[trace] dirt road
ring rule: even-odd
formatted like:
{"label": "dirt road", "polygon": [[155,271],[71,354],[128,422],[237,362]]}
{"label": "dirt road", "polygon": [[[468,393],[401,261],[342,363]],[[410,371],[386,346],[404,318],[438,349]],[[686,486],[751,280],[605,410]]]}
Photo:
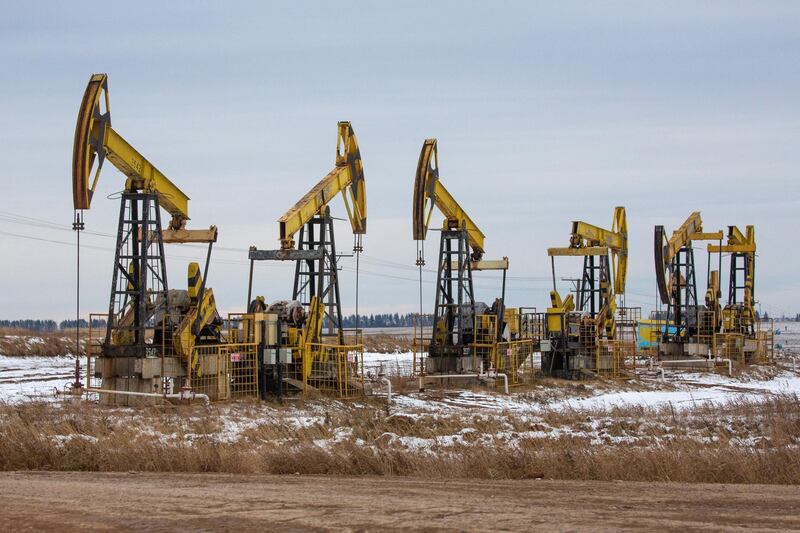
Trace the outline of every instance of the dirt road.
{"label": "dirt road", "polygon": [[800,528],[800,488],[783,486],[699,485],[646,483],[550,481],[433,481],[403,478],[335,478],[300,476],[248,476],[205,474],[119,474],[22,472],[0,474],[0,531],[56,529],[63,531],[88,530],[295,530],[515,530],[546,529],[555,530],[640,528],[665,530],[754,528],[759,529]]}

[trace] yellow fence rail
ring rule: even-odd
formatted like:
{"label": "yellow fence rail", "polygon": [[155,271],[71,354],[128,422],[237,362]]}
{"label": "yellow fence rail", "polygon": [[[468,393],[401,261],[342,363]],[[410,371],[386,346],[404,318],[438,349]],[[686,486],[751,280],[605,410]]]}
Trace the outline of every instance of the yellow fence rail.
{"label": "yellow fence rail", "polygon": [[[504,373],[508,376],[508,382],[509,386],[517,386],[533,379],[535,375],[535,371],[533,358],[534,348],[534,342],[531,338],[513,341],[496,343],[493,353],[493,358],[492,365],[496,371]],[[498,382],[498,386],[503,385]]]}
{"label": "yellow fence rail", "polygon": [[717,333],[714,341],[716,352],[718,358],[728,359],[737,364],[745,365],[745,336],[740,333]]}
{"label": "yellow fence rail", "polygon": [[235,398],[258,397],[258,372],[257,345],[253,343],[231,343],[216,345],[204,345],[196,346],[192,352],[191,373],[190,385],[195,392],[207,394],[211,401],[222,401]]}
{"label": "yellow fence rail", "polygon": [[303,357],[304,391],[308,392],[309,388],[313,388],[321,392],[332,395],[338,398],[350,398],[364,394],[364,384],[363,345],[342,345],[320,344],[309,344],[308,350]]}
{"label": "yellow fence rail", "polygon": [[774,325],[774,321],[769,320],[765,321],[756,321],[756,342],[757,344],[755,358],[755,363],[770,364],[774,363],[774,334],[775,330]]}

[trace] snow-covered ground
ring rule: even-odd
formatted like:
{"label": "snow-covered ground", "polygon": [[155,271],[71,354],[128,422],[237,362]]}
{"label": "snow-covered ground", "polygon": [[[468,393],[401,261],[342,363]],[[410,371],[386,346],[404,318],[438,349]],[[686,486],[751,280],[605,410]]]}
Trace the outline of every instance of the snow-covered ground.
{"label": "snow-covered ground", "polygon": [[[74,381],[74,372],[75,358],[70,356],[49,357],[43,356],[12,357],[0,355],[0,401],[14,403],[22,401],[53,398],[55,389],[63,390]],[[413,352],[395,354],[373,353],[364,353],[364,364],[366,373],[374,375],[381,374],[386,375],[409,374],[412,366]],[[85,371],[85,359],[81,358],[82,371]]]}
{"label": "snow-covered ground", "polygon": [[446,412],[472,409],[501,412],[534,413],[555,409],[588,410],[608,410],[615,407],[644,406],[655,407],[667,407],[671,405],[674,410],[685,410],[700,405],[721,405],[735,400],[758,401],[775,395],[800,394],[800,374],[784,368],[767,376],[753,377],[732,377],[711,373],[693,373],[667,372],[664,381],[655,376],[641,375],[631,383],[620,386],[621,391],[605,383],[601,387],[589,382],[580,384],[575,388],[554,391],[546,385],[536,386],[519,393],[512,392],[508,396],[499,393],[469,390],[452,390],[445,393],[413,393],[393,396],[393,401],[398,407],[427,412]]}
{"label": "snow-covered ground", "polygon": [[364,371],[367,376],[376,376],[411,375],[414,362],[414,356],[413,352],[394,353],[378,353],[364,352],[363,357]]}
{"label": "snow-covered ground", "polygon": [[23,357],[11,357],[0,355],[0,400],[9,403],[14,403],[34,399],[46,399],[55,397],[55,389],[63,390],[70,383],[74,381],[74,372],[75,358],[66,356],[52,357],[37,356]]}
{"label": "snow-covered ground", "polygon": [[800,323],[796,322],[780,322],[774,324],[774,339],[777,352],[784,352],[797,355],[800,355]]}
{"label": "snow-covered ground", "polygon": [[[431,411],[470,409],[521,412],[536,412],[545,408],[606,409],[617,406],[635,405],[664,406],[671,404],[676,409],[689,408],[700,403],[725,403],[735,399],[756,400],[767,395],[793,393],[800,394],[800,374],[787,367],[770,372],[748,372],[738,377],[715,373],[667,371],[663,381],[657,375],[644,372],[631,382],[615,388],[613,383],[588,381],[561,389],[546,385],[534,385],[519,393],[514,391],[508,396],[491,391],[475,390],[450,390],[445,392],[394,394],[394,402],[397,408]],[[0,356],[0,400],[11,404],[29,400],[54,398],[54,390],[62,390],[73,381],[74,357],[12,357]],[[411,366],[412,354],[365,354],[365,368],[374,370],[382,366],[390,375],[395,368],[405,370]]]}
{"label": "snow-covered ground", "polygon": [[[745,372],[739,376],[729,377],[723,374],[668,370],[663,382],[655,374],[641,373],[631,382],[618,385],[585,381],[575,393],[571,387],[563,387],[555,392],[552,387],[541,385],[526,388],[524,393],[513,392],[509,397],[489,391],[452,390],[435,398],[428,394],[395,394],[396,406],[432,410],[455,408],[470,408],[527,412],[543,408],[608,408],[624,405],[670,405],[679,409],[706,402],[724,403],[737,398],[754,399],[777,393],[800,393],[800,374],[793,372],[787,354],[800,352],[800,323],[775,323],[775,329],[781,332],[775,335],[776,349],[782,365],[779,370],[767,372]],[[54,390],[62,390],[73,381],[74,357],[9,357],[0,355],[0,401],[15,403],[33,399],[54,398]],[[410,352],[389,354],[365,352],[364,366],[367,376],[410,374],[414,355]],[[800,360],[796,360],[797,365],[800,370]]]}

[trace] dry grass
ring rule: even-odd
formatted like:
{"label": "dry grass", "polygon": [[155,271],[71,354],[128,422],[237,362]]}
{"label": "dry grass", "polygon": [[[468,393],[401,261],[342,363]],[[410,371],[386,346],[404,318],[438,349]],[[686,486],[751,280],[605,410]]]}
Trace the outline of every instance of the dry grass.
{"label": "dry grass", "polygon": [[[54,356],[71,355],[76,353],[76,330],[70,330],[51,332],[36,332],[28,330],[15,328],[0,328],[0,354],[10,356]],[[82,332],[80,354],[84,353],[83,345],[87,334]]]}
{"label": "dry grass", "polygon": [[[0,328],[0,354],[10,356],[58,356],[75,354],[76,339],[76,329],[51,332],[40,332],[17,328]],[[364,350],[368,352],[379,353],[403,353],[412,351],[412,343],[411,339],[401,335],[381,334],[363,336]],[[87,334],[87,330],[82,330],[80,354],[84,354],[84,345]],[[103,329],[95,330],[95,335],[104,333]]]}
{"label": "dry grass", "polygon": [[363,337],[364,351],[375,353],[404,353],[412,351],[412,340],[409,336],[386,334],[365,334]]}
{"label": "dry grass", "polygon": [[355,404],[324,401],[289,407],[247,403],[215,407],[156,407],[137,410],[105,407],[84,403],[61,406],[38,404],[0,406],[0,470],[42,469],[47,470],[189,472],[418,476],[428,478],[531,478],[788,484],[800,484],[800,400],[795,396],[782,396],[759,403],[740,402],[722,407],[700,407],[690,412],[676,413],[670,409],[628,408],[609,411],[546,411],[535,417],[483,412],[448,414],[412,412],[388,414],[385,406],[373,400]]}

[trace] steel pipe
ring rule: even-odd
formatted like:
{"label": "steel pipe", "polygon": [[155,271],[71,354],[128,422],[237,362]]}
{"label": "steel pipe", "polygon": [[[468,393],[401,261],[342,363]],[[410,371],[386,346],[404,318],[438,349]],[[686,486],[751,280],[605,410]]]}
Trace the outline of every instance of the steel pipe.
{"label": "steel pipe", "polygon": [[[420,392],[424,391],[424,379],[427,378],[437,379],[460,378],[472,378],[479,379],[488,375],[482,373],[480,374],[432,374],[419,377],[419,390]],[[509,394],[508,383],[508,378],[506,374],[502,373],[493,374],[502,377],[504,380],[504,388],[505,394]]]}
{"label": "steel pipe", "polygon": [[387,388],[387,404],[391,406],[392,391],[392,387],[391,382],[388,378],[384,377],[380,379],[382,380],[382,382],[386,384]]}
{"label": "steel pipe", "polygon": [[504,393],[509,396],[509,391],[508,378],[507,374],[503,373],[495,373],[496,376],[499,376],[503,378],[504,382]]}
{"label": "steel pipe", "polygon": [[210,402],[210,398],[206,394],[196,393],[192,391],[182,391],[179,393],[166,394],[137,392],[133,391],[121,391],[93,388],[84,388],[84,392],[88,393],[109,394],[138,397],[147,397],[168,399],[191,400],[197,399],[202,400],[207,406]]}
{"label": "steel pipe", "polygon": [[660,365],[676,363],[699,363],[701,362],[706,364],[706,366],[711,366],[712,360],[708,359],[684,359],[680,360],[664,360],[660,361]]}
{"label": "steel pipe", "polygon": [[460,378],[473,378],[477,379],[481,376],[478,374],[431,374],[418,377],[419,389],[420,392],[424,391],[424,379],[428,378],[435,379]]}

